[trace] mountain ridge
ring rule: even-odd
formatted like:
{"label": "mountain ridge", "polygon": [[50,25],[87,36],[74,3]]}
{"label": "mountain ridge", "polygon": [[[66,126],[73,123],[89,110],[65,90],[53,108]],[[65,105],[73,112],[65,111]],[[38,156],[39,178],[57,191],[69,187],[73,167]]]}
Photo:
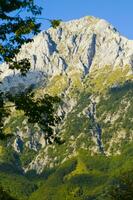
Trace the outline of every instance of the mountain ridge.
{"label": "mountain ridge", "polygon": [[38,127],[28,123],[23,113],[14,110],[11,117],[6,121],[4,129],[5,133],[14,133],[15,137],[7,144],[12,148],[11,152],[16,153],[21,162],[20,167],[26,172],[34,170],[38,173],[42,173],[45,168],[52,168],[59,165],[73,157],[78,155],[79,149],[86,149],[91,156],[98,154],[108,156],[117,155],[121,154],[122,149],[125,144],[132,142],[132,108],[132,84],[133,76],[132,69],[133,65],[132,61],[133,57],[133,41],[130,41],[120,35],[112,25],[105,21],[92,17],[86,17],[81,19],[63,23],[56,29],[51,28],[47,31],[41,33],[35,37],[33,42],[23,46],[18,59],[25,57],[29,58],[32,66],[31,70],[26,77],[22,77],[18,74],[12,76],[6,71],[2,74],[3,78],[9,74],[10,76],[6,77],[2,86],[5,91],[9,90],[13,92],[21,88],[21,92],[32,84],[37,96],[41,97],[45,92],[53,96],[56,95],[61,97],[63,102],[58,111],[64,120],[56,127],[54,131],[58,132],[62,139],[66,141],[63,145],[59,146],[55,144],[51,146],[47,145],[43,134]]}
{"label": "mountain ridge", "polygon": [[[16,78],[10,70],[4,70],[4,68],[7,68],[4,63],[2,76],[1,74],[1,79],[5,78],[3,86],[5,90],[12,87],[17,87],[17,83],[20,79],[20,84],[24,85],[25,81],[27,85],[34,84],[39,84],[39,78],[43,82],[45,76],[51,77],[62,73],[69,74],[73,70],[75,70],[83,75],[87,75],[89,71],[110,65],[114,68],[128,66],[132,67],[133,53],[133,41],[128,40],[120,35],[113,26],[104,20],[93,17],[85,17],[78,20],[74,20],[69,22],[62,22],[60,26],[56,29],[51,28],[46,31],[41,32],[38,36],[35,37],[33,42],[30,43],[23,46],[18,59],[24,58],[25,57],[30,59],[31,65],[31,71],[27,74],[28,78]],[[7,75],[10,77],[6,79]]]}

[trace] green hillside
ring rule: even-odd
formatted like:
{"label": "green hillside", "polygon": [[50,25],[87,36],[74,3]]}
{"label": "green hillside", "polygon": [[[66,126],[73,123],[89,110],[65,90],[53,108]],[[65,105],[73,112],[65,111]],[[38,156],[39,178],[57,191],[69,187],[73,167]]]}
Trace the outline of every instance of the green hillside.
{"label": "green hillside", "polygon": [[[106,156],[97,156],[93,157],[89,155],[87,151],[80,151],[78,156],[68,161],[63,164],[51,175],[48,178],[44,183],[42,183],[41,187],[31,195],[30,200],[34,200],[38,199],[45,200],[85,200],[92,199],[99,200],[104,199],[102,200],[111,199],[104,193],[108,193],[108,192],[115,181],[118,181],[122,174],[126,172],[126,173],[130,172],[131,177],[130,178],[130,182],[133,178],[132,167],[133,162],[131,153],[132,147],[125,147],[124,153],[123,151],[123,156],[116,156],[109,158],[104,157]],[[133,190],[129,193],[133,195],[133,194]],[[133,180],[132,182],[132,190],[133,188]],[[129,187],[129,185],[126,186]],[[123,198],[124,200],[124,195]]]}
{"label": "green hillside", "polygon": [[[48,93],[52,95],[58,95],[62,99],[60,111],[62,112],[62,120],[56,130],[64,142],[61,146],[60,144],[45,145],[42,134],[38,126],[34,125],[28,123],[26,118],[22,112],[13,110],[12,115],[6,122],[4,128],[5,134],[13,133],[17,135],[5,142],[0,142],[0,184],[10,195],[18,200],[104,200],[121,199],[121,197],[116,198],[111,196],[113,190],[114,196],[119,180],[123,182],[122,176],[127,177],[123,192],[127,193],[130,196],[125,200],[130,200],[133,194],[131,177],[133,179],[133,158],[133,142],[132,120],[133,114],[133,87],[132,76],[129,72],[128,67],[123,70],[121,68],[111,71],[110,67],[106,66],[103,70],[93,71],[82,80],[82,75],[75,73],[71,78],[71,83],[69,83],[69,78],[65,75],[55,77],[48,83],[47,87],[36,89],[36,97],[44,93]],[[117,193],[121,193],[121,184]],[[131,187],[128,186],[131,181]]]}

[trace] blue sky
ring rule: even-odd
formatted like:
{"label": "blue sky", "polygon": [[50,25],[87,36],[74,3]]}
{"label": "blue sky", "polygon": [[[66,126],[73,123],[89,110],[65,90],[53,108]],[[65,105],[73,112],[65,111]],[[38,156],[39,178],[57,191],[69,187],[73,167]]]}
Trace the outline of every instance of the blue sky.
{"label": "blue sky", "polygon": [[[42,15],[42,17],[50,18],[61,19],[64,21],[68,21],[68,20],[80,18],[84,16],[90,15],[105,19],[115,26],[121,34],[129,38],[129,39],[133,39],[133,0],[35,0],[37,4],[43,7],[44,9]],[[42,20],[42,25],[43,23],[42,29],[47,29],[49,25],[48,24],[48,23]]]}

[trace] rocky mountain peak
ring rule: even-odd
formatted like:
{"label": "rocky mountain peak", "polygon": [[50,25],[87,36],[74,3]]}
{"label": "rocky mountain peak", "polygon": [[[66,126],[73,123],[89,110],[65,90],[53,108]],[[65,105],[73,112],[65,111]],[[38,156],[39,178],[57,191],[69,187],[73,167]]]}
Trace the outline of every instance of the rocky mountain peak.
{"label": "rocky mountain peak", "polygon": [[28,73],[27,78],[22,78],[17,71],[15,77],[12,72],[3,64],[3,73],[1,78],[5,79],[2,87],[6,90],[10,88],[16,88],[18,84],[22,86],[25,85],[27,86],[33,84],[42,84],[46,77],[52,77],[56,75],[63,74],[67,74],[69,77],[75,71],[83,76],[87,75],[90,70],[101,68],[107,66],[112,66],[112,68],[128,66],[132,68],[133,58],[133,42],[121,36],[114,27],[104,20],[93,17],[85,17],[78,20],[74,20],[67,22],[62,22],[58,28],[56,29],[51,28],[46,31],[41,32],[38,36],[35,37],[33,42],[25,45],[22,47],[21,52],[17,59],[20,59],[26,57],[30,59],[32,66],[31,71]]}
{"label": "rocky mountain peak", "polygon": [[1,79],[3,79],[2,90],[10,90],[13,92],[17,90],[22,90],[31,85],[38,87],[35,91],[39,97],[45,93],[52,95],[59,95],[62,99],[62,103],[57,112],[62,119],[59,125],[55,127],[54,132],[59,134],[65,143],[59,146],[55,144],[51,146],[47,145],[44,135],[40,130],[38,126],[32,126],[27,122],[25,117],[21,112],[14,110],[11,117],[7,121],[5,125],[5,133],[14,133],[16,139],[10,143],[13,149],[18,155],[22,163],[22,167],[24,171],[35,170],[40,174],[45,167],[51,167],[59,165],[74,156],[78,155],[79,150],[83,149],[92,155],[99,154],[108,156],[121,154],[121,150],[126,143],[133,141],[132,120],[132,115],[133,111],[132,100],[133,95],[132,86],[133,75],[132,71],[133,63],[133,42],[121,36],[119,32],[114,27],[104,20],[93,17],[85,17],[78,20],[74,20],[67,22],[62,22],[57,29],[50,28],[49,30],[42,32],[34,38],[34,41],[23,46],[17,59],[28,57],[31,62],[31,69],[27,76],[23,77],[17,72],[11,72],[5,64],[2,65],[3,71]]}

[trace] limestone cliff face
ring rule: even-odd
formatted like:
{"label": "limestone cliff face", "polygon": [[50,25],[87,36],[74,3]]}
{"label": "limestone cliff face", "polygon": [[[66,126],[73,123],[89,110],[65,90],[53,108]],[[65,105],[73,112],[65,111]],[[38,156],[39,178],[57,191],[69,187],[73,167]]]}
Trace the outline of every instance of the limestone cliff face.
{"label": "limestone cliff face", "polygon": [[57,29],[50,28],[49,30],[42,32],[34,38],[33,42],[23,46],[18,59],[28,57],[31,62],[31,69],[26,77],[21,77],[19,72],[12,73],[4,63],[2,67],[3,71],[1,77],[3,84],[1,86],[4,91],[10,90],[12,92],[22,90],[31,85],[37,88],[36,95],[40,96],[46,93],[53,95],[57,95],[61,97],[63,102],[58,111],[59,115],[62,115],[63,120],[55,130],[66,142],[59,147],[56,143],[51,146],[46,144],[44,137],[44,133],[40,131],[39,127],[29,125],[21,112],[13,111],[11,118],[6,121],[5,128],[5,132],[15,134],[15,139],[10,140],[7,146],[11,146],[18,156],[22,164],[22,168],[26,171],[35,170],[40,174],[45,167],[53,167],[59,165],[70,158],[78,154],[81,149],[85,149],[90,155],[101,154],[107,156],[120,154],[122,148],[133,140],[132,122],[133,112],[133,93],[132,89],[133,85],[133,42],[121,36],[117,30],[105,20],[92,17],[84,17],[84,18],[64,23],[63,21]]}
{"label": "limestone cliff face", "polygon": [[18,84],[22,86],[26,85],[37,84],[41,83],[45,80],[45,76],[52,77],[61,74],[65,74],[69,75],[72,70],[77,71],[83,75],[83,76],[89,73],[90,70],[101,68],[107,65],[111,65],[113,69],[117,67],[123,67],[129,65],[132,69],[133,59],[133,42],[121,36],[114,27],[104,20],[93,17],[85,17],[78,20],[74,20],[66,23],[62,22],[60,26],[56,29],[50,28],[49,30],[41,32],[39,35],[35,37],[33,42],[23,46],[20,54],[19,59],[26,57],[30,59],[32,68],[29,74],[28,72],[27,78],[23,78],[17,73],[16,77],[13,72],[9,71],[4,63],[3,72],[1,79],[5,78],[3,87],[6,89],[13,87],[17,87]]}
{"label": "limestone cliff face", "polygon": [[55,76],[55,74],[63,73],[68,72],[72,68],[79,70],[84,74],[88,73],[91,68],[92,70],[94,66],[99,67],[103,67],[106,65],[110,65],[113,67],[121,66],[122,67],[126,65],[132,64],[133,58],[133,41],[130,41],[120,35],[114,27],[104,20],[92,17],[85,17],[78,20],[74,20],[69,22],[63,23],[56,29],[52,28],[47,31],[41,33],[35,38],[33,43],[23,46],[21,56],[19,57],[28,57],[31,61],[33,70],[42,71],[51,76]]}

